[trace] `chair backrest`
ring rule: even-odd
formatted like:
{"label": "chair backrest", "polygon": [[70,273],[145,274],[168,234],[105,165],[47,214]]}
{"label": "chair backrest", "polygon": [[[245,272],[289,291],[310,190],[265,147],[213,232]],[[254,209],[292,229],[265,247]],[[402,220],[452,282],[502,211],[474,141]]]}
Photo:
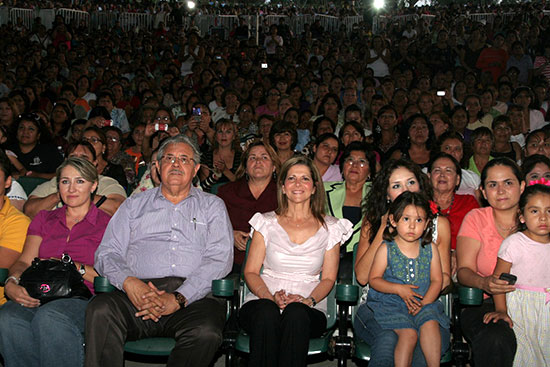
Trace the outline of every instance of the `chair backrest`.
{"label": "chair backrest", "polygon": [[27,195],[30,195],[35,188],[39,185],[45,182],[50,181],[48,180],[43,178],[26,176],[22,176],[17,179],[17,182],[22,186],[24,190]]}

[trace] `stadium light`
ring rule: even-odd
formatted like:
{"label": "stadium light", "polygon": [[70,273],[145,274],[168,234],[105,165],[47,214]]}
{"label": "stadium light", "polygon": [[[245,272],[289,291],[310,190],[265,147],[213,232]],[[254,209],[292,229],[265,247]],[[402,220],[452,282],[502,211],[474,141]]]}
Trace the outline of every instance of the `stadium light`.
{"label": "stadium light", "polygon": [[191,0],[190,0],[188,1],[187,2],[187,6],[189,9],[193,9],[197,6],[196,5],[195,1]]}
{"label": "stadium light", "polygon": [[385,4],[385,0],[374,0],[373,3],[373,7],[377,10],[384,8]]}

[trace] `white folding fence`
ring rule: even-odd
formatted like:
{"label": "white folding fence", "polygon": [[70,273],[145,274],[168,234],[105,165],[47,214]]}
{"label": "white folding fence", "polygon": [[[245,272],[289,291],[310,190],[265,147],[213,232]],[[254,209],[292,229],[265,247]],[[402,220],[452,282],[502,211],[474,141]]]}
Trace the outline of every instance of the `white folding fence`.
{"label": "white folding fence", "polygon": [[131,13],[125,12],[121,13],[119,18],[120,24],[123,30],[128,31],[137,28],[141,30],[152,30],[154,22],[154,18],[151,14],[145,13]]}
{"label": "white folding fence", "polygon": [[[41,17],[41,23],[50,29],[56,15],[61,15],[67,24],[75,25],[80,27],[85,26],[91,29],[108,29],[114,26],[118,20],[125,31],[136,29],[145,30],[152,30],[161,22],[168,23],[170,17],[168,13],[160,12],[155,14],[147,13],[132,13],[126,12],[122,13],[106,11],[95,11],[90,13],[78,10],[62,8],[58,9],[44,9],[40,10],[17,8],[0,7],[0,25],[10,22],[15,25],[20,17],[26,27],[30,28],[37,17]],[[279,24],[282,18],[295,35],[303,32],[306,24],[311,24],[318,19],[325,30],[331,32],[336,32],[343,24],[347,32],[351,32],[353,25],[362,21],[363,16],[354,16],[341,18],[319,14],[306,14],[289,17],[285,15],[255,15],[197,15],[193,17],[185,17],[183,26],[187,29],[192,26],[196,26],[202,36],[211,34],[215,32],[226,40],[232,30],[239,25],[239,20],[244,19],[249,28],[250,36],[257,39],[260,24],[265,25]]]}
{"label": "white folding fence", "polygon": [[82,26],[90,27],[90,14],[87,12],[78,10],[62,8],[56,11],[56,15],[61,15],[63,18],[66,24],[74,25],[79,27]]}
{"label": "white folding fence", "polygon": [[[378,33],[386,28],[387,24],[392,23],[397,23],[401,26],[405,25],[409,21],[415,21],[419,19],[425,20],[431,24],[436,17],[435,15],[427,14],[423,14],[420,16],[416,14],[407,14],[409,15],[391,16],[380,15],[373,18],[373,33]],[[501,16],[504,22],[511,20],[516,14],[514,13],[473,13],[462,15],[471,20],[487,24],[488,23],[492,23],[497,16]],[[545,14],[550,14],[550,11],[545,11]]]}
{"label": "white folding fence", "polygon": [[107,29],[111,28],[115,25],[119,18],[119,12],[100,12],[92,12],[90,15],[90,24],[91,28],[96,29]]}
{"label": "white folding fence", "polygon": [[20,18],[22,20],[22,24],[28,29],[31,29],[33,23],[36,16],[34,10],[30,9],[13,8],[9,10],[9,21],[13,24],[18,24]]}

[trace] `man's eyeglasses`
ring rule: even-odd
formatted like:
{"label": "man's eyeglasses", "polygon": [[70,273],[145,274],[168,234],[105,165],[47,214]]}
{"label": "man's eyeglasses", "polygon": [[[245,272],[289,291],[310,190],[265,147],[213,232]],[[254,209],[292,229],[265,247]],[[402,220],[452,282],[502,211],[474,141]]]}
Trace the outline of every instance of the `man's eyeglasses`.
{"label": "man's eyeglasses", "polygon": [[171,164],[173,165],[176,161],[180,164],[182,165],[186,165],[191,164],[191,160],[192,161],[196,163],[194,159],[186,156],[179,156],[179,157],[171,155],[161,156],[161,161],[167,164]]}

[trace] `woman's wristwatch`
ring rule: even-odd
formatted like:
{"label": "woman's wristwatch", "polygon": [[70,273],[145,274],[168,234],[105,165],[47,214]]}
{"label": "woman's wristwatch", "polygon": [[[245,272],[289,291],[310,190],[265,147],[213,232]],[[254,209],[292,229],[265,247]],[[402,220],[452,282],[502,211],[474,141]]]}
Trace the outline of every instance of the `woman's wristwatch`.
{"label": "woman's wristwatch", "polygon": [[314,297],[310,296],[308,297],[303,299],[302,302],[302,304],[304,300],[311,300],[311,306],[309,307],[315,307],[317,303]]}

